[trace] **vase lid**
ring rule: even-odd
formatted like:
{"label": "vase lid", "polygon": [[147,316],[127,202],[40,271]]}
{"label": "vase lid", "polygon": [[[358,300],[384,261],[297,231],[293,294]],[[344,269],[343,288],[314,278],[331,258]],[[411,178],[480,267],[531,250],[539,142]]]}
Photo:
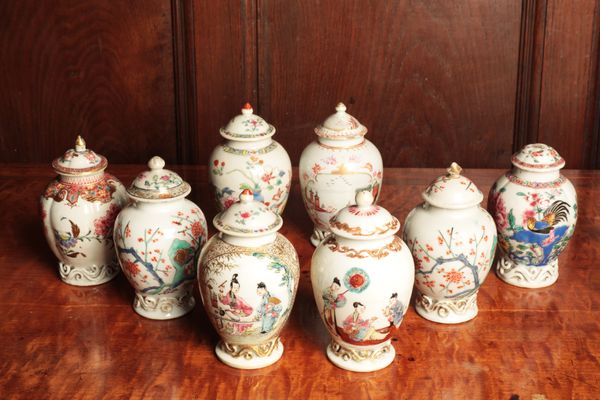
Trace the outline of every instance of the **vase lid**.
{"label": "vase lid", "polygon": [[217,214],[213,220],[213,224],[217,230],[232,236],[245,237],[253,237],[262,236],[276,232],[280,229],[283,223],[282,218],[277,214],[271,210],[261,202],[254,199],[254,195],[252,191],[248,189],[244,189],[241,193],[238,201],[233,204],[227,209]]}
{"label": "vase lid", "polygon": [[176,173],[170,170],[164,169],[165,162],[161,157],[155,156],[149,160],[148,164],[149,170],[139,173],[127,190],[128,194],[136,200],[143,201],[156,201],[174,199],[187,196],[191,191],[190,185],[186,182]]}
{"label": "vase lid", "polygon": [[545,172],[557,170],[563,168],[565,164],[565,160],[561,157],[555,149],[545,144],[539,143],[525,145],[519,152],[518,152],[513,155],[511,161],[514,166],[524,170],[536,172],[537,171],[543,171]]}
{"label": "vase lid", "polygon": [[355,199],[356,204],[348,206],[342,209],[331,218],[329,222],[331,231],[337,236],[358,240],[371,240],[383,238],[393,235],[399,230],[400,226],[398,219],[393,216],[384,208],[374,204],[374,198],[370,190],[364,190],[357,193]]}
{"label": "vase lid", "polygon": [[325,121],[314,129],[315,133],[320,137],[336,140],[343,140],[363,136],[368,132],[367,128],[360,123],[356,118],[346,112],[346,107],[343,103],[339,103],[336,107],[336,112],[328,117]]}
{"label": "vase lid", "polygon": [[268,138],[274,135],[276,131],[275,127],[268,123],[261,117],[253,113],[253,109],[250,103],[246,103],[241,110],[242,113],[232,118],[226,126],[220,128],[220,134],[225,138],[230,140],[245,141],[254,141]]}
{"label": "vase lid", "polygon": [[471,180],[461,175],[462,168],[454,161],[447,170],[447,174],[436,178],[425,190],[422,194],[423,199],[428,203],[437,207],[449,209],[459,209],[474,206],[481,203],[483,199],[483,194]]}
{"label": "vase lid", "polygon": [[104,156],[96,154],[94,151],[86,148],[86,144],[84,140],[81,136],[77,136],[75,147],[66,151],[62,156],[53,160],[52,165],[53,168],[58,174],[72,176],[81,176],[94,174],[103,170],[107,167],[107,160]]}

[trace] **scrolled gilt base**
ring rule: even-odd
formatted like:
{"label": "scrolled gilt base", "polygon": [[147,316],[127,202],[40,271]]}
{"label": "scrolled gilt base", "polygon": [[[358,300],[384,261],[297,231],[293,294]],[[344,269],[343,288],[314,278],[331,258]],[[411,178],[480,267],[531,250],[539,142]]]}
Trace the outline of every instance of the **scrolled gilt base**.
{"label": "scrolled gilt base", "polygon": [[556,282],[559,274],[558,269],[558,259],[546,265],[542,266],[528,266],[515,263],[507,257],[503,255],[497,262],[496,270],[498,277],[507,283],[516,286],[526,288],[541,288],[550,286]]}
{"label": "scrolled gilt base", "polygon": [[311,243],[316,247],[321,243],[321,241],[330,235],[331,232],[321,230],[315,227],[312,234],[310,238]]}
{"label": "scrolled gilt base", "polygon": [[150,319],[163,320],[178,318],[190,312],[195,307],[195,300],[190,290],[174,295],[150,295],[136,292],[133,307],[136,312],[142,316]]}
{"label": "scrolled gilt base", "polygon": [[111,280],[117,276],[120,271],[118,264],[95,265],[91,265],[83,267],[77,267],[59,262],[59,273],[62,281],[68,284],[76,286],[91,286],[103,284]]}
{"label": "scrolled gilt base", "polygon": [[220,341],[216,347],[215,352],[220,361],[231,367],[241,369],[254,369],[263,368],[273,364],[281,358],[284,350],[284,347],[279,337],[276,337],[268,341],[258,344],[236,344],[228,343],[224,341]]}
{"label": "scrolled gilt base", "polygon": [[449,299],[437,300],[421,293],[417,293],[415,308],[419,315],[428,320],[439,323],[450,324],[462,323],[472,319],[478,314],[477,299],[477,291],[476,291],[467,296],[455,299]]}
{"label": "scrolled gilt base", "polygon": [[335,365],[340,368],[356,372],[369,372],[383,369],[393,362],[396,353],[394,348],[389,340],[378,345],[361,347],[342,344],[333,339],[327,348],[327,355],[330,361]]}

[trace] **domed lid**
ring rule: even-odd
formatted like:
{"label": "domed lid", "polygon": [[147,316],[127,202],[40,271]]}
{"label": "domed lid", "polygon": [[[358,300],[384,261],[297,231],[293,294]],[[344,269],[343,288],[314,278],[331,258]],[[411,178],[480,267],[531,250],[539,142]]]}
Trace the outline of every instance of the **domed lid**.
{"label": "domed lid", "polygon": [[269,138],[275,134],[276,129],[262,118],[260,116],[253,114],[253,107],[247,102],[242,109],[240,114],[231,119],[225,127],[220,128],[220,134],[227,139],[241,141],[252,141]]}
{"label": "domed lid", "polygon": [[75,147],[76,148],[67,150],[64,155],[52,161],[52,168],[58,173],[62,175],[78,176],[89,175],[102,171],[107,167],[107,159],[103,156],[97,154],[93,151],[86,148],[86,144],[84,140],[81,136],[77,136]]}
{"label": "domed lid", "polygon": [[339,103],[336,107],[336,112],[330,116],[320,125],[315,128],[315,133],[320,137],[336,140],[341,140],[363,136],[367,133],[367,128],[360,123],[356,118],[346,112],[346,107],[343,103]]}
{"label": "domed lid", "polygon": [[342,237],[359,240],[369,240],[378,239],[390,236],[397,232],[401,226],[398,219],[393,216],[384,208],[373,204],[374,198],[370,191],[365,190],[357,193],[355,200],[357,205],[347,206],[334,215],[329,221],[331,230],[335,235]]}
{"label": "domed lid", "polygon": [[147,165],[150,169],[139,174],[134,180],[127,190],[128,194],[136,200],[143,201],[148,201],[172,199],[183,197],[188,195],[191,191],[190,185],[182,179],[179,175],[172,171],[164,169],[165,162],[161,157],[155,156],[150,159]]}
{"label": "domed lid", "polygon": [[513,155],[511,160],[513,165],[521,169],[529,171],[551,171],[563,168],[565,164],[564,160],[555,149],[545,144],[539,143],[525,145],[519,152],[518,152]]}
{"label": "domed lid", "polygon": [[479,204],[483,199],[483,194],[475,185],[471,180],[461,175],[462,168],[457,163],[453,162],[447,170],[447,174],[436,178],[426,189],[422,194],[423,199],[428,203],[437,207],[451,209],[458,209],[470,207]]}
{"label": "domed lid", "polygon": [[271,210],[261,202],[254,200],[254,196],[252,191],[248,189],[244,189],[239,196],[239,200],[233,204],[227,209],[221,212],[214,217],[213,222],[215,228],[224,233],[232,236],[247,237],[252,237],[263,236],[278,231],[281,227],[283,223],[282,218]]}

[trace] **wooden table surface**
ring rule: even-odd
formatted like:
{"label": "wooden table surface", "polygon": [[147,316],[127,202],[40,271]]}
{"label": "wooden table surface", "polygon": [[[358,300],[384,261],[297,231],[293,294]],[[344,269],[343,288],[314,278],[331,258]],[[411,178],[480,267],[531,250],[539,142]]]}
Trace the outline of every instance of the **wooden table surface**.
{"label": "wooden table surface", "polygon": [[[310,259],[313,249],[308,240],[311,225],[303,207],[297,180],[285,213],[282,233],[292,241],[301,257],[302,273],[296,303],[282,337],[286,353],[276,365],[255,371],[240,371],[221,364],[212,352],[218,339],[200,305],[185,317],[169,321],[151,321],[137,315],[132,309],[133,291],[122,275],[110,283],[85,289],[61,283],[55,260],[43,237],[37,199],[54,175],[48,165],[3,165],[0,171],[0,276],[3,284],[0,293],[0,398],[47,398],[137,398],[302,399],[306,398],[485,399],[531,399],[600,398],[600,267],[594,263],[600,259],[600,208],[597,204],[600,193],[600,171],[564,171],[578,190],[580,213],[575,235],[560,259],[560,280],[552,287],[534,290],[511,287],[491,273],[479,291],[479,315],[475,320],[451,327],[423,320],[411,306],[393,342],[397,352],[396,361],[386,369],[371,373],[352,373],[334,367],[325,356],[328,336],[315,307],[309,280]],[[420,193],[443,169],[386,169],[380,202],[403,222],[409,210],[420,202]],[[198,203],[211,221],[215,213],[204,167],[174,167],[193,187],[191,199]],[[485,194],[502,170],[464,170]],[[109,171],[128,184],[144,166],[109,165]]]}

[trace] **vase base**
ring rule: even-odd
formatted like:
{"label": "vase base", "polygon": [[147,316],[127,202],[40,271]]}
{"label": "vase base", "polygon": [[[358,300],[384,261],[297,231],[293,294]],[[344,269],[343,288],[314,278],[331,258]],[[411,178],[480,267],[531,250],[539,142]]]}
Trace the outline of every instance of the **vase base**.
{"label": "vase base", "polygon": [[558,259],[548,264],[540,266],[533,266],[523,265],[515,263],[504,255],[497,261],[496,272],[499,278],[505,282],[511,285],[524,288],[541,288],[550,286],[556,282],[558,278]]}
{"label": "vase base", "polygon": [[59,273],[62,281],[73,286],[93,286],[103,284],[110,281],[116,277],[120,271],[118,264],[93,265],[82,267],[77,267],[59,262]]}
{"label": "vase base", "polygon": [[478,313],[477,300],[477,290],[475,292],[465,297],[457,299],[450,299],[436,300],[426,295],[418,293],[415,304],[415,309],[420,316],[430,321],[445,324],[456,324],[466,322],[476,317]]}
{"label": "vase base", "polygon": [[330,232],[324,231],[317,228],[314,228],[313,232],[310,238],[311,244],[316,247],[328,236],[329,236]]}
{"label": "vase base", "polygon": [[326,351],[328,359],[336,366],[343,369],[355,372],[370,372],[382,369],[390,365],[395,358],[395,350],[389,341],[376,346],[370,346],[365,349],[360,349],[357,347],[347,347],[336,342],[332,341],[328,346]]}
{"label": "vase base", "polygon": [[151,295],[136,293],[133,305],[134,311],[145,318],[157,320],[165,320],[178,318],[192,311],[195,305],[195,300],[190,290],[178,296],[158,295]]}
{"label": "vase base", "polygon": [[282,356],[285,348],[278,337],[265,343],[257,345],[243,345],[231,344],[220,341],[214,350],[219,360],[230,367],[240,369],[257,369],[269,366],[277,362]]}

